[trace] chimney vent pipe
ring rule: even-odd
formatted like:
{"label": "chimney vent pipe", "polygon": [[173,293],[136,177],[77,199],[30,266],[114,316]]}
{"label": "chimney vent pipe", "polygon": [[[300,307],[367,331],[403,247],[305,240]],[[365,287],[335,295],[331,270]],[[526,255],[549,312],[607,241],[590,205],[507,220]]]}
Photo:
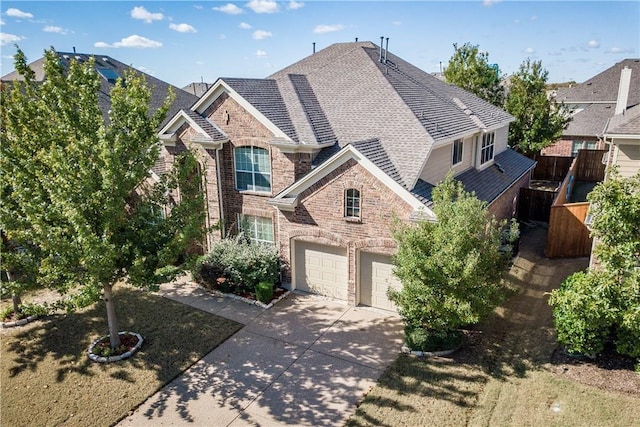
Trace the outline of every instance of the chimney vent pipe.
{"label": "chimney vent pipe", "polygon": [[317,53],[316,52],[316,44],[317,43],[313,42],[313,54]]}
{"label": "chimney vent pipe", "polygon": [[386,64],[387,60],[388,49],[389,41],[389,37],[387,37],[386,40],[386,44],[384,57],[384,61]]}
{"label": "chimney vent pipe", "polygon": [[380,48],[380,55],[379,62],[383,62],[383,48],[384,36],[381,36],[380,39],[381,39]]}

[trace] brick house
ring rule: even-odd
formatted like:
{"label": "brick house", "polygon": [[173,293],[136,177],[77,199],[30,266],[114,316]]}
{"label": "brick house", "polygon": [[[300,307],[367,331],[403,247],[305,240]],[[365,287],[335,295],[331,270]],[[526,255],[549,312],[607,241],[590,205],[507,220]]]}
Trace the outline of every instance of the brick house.
{"label": "brick house", "polygon": [[534,162],[507,147],[508,124],[514,119],[507,113],[454,86],[445,83],[370,42],[336,43],[264,79],[219,78],[191,108],[176,113],[158,134],[166,146],[157,168],[169,167],[177,153],[188,147],[198,150],[207,202],[208,225],[221,224],[220,230],[208,236],[208,244],[240,230],[256,241],[277,245],[284,265],[282,282],[290,288],[322,294],[354,304],[393,309],[386,296],[387,285],[399,286],[392,274],[391,255],[397,250],[389,229],[394,217],[404,221],[436,219],[431,207],[431,190],[451,169],[467,189],[489,204],[489,210],[501,219],[514,215],[519,188],[527,186]]}
{"label": "brick house", "polygon": [[[608,120],[614,116],[620,90],[626,90],[628,94],[624,108],[630,108],[640,103],[640,59],[625,59],[584,82],[568,88],[562,88],[557,91],[556,100],[565,104],[572,114],[572,120],[564,131],[561,139],[552,145],[542,150],[542,155],[557,156],[570,156],[575,157],[579,149],[606,149],[605,144],[601,137]],[[628,80],[624,83],[623,69],[629,69]]]}

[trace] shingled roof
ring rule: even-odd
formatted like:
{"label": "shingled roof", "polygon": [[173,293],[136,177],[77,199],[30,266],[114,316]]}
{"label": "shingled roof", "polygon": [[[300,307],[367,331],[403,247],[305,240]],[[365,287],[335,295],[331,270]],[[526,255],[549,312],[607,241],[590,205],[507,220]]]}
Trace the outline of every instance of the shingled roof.
{"label": "shingled roof", "polygon": [[514,119],[506,112],[456,87],[445,83],[394,55],[387,52],[387,61],[383,63],[379,60],[379,47],[370,42],[334,44],[266,78],[276,82],[292,123],[301,142],[319,144],[330,142],[335,137],[340,147],[354,142],[375,139],[396,169],[398,182],[406,188],[414,187],[434,143],[469,135],[482,129],[489,129],[505,125]]}
{"label": "shingled roof", "polygon": [[[102,76],[99,97],[99,105],[101,110],[106,118],[111,107],[110,91],[118,77],[123,76],[127,70],[133,70],[143,75],[152,91],[150,102],[150,109],[152,113],[162,106],[170,88],[175,92],[175,99],[168,112],[164,123],[168,122],[180,109],[187,109],[197,101],[198,97],[152,76],[131,67],[109,56],[103,55],[62,52],[56,52],[63,67],[68,67],[71,61],[87,62],[93,56],[96,70]],[[44,66],[44,56],[28,65],[35,73],[35,81],[41,81],[45,79]],[[16,70],[1,77],[2,82],[9,82],[24,79]]]}
{"label": "shingled roof", "polygon": [[615,115],[609,122],[605,134],[608,135],[636,135],[640,138],[640,104],[629,109],[623,114]]}
{"label": "shingled roof", "polygon": [[558,89],[556,97],[557,101],[570,105],[575,105],[582,110],[575,113],[567,128],[562,133],[566,136],[596,136],[601,134],[608,120],[614,116],[620,81],[621,71],[626,67],[632,70],[629,93],[626,108],[630,108],[640,104],[640,59],[625,59],[584,82],[569,88]]}

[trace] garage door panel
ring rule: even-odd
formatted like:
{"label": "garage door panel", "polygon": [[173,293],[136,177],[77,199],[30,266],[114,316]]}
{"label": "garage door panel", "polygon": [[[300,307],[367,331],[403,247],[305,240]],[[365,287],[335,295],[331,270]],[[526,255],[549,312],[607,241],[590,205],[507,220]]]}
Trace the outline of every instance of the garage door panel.
{"label": "garage door panel", "polygon": [[387,296],[387,291],[389,287],[396,289],[400,289],[402,285],[399,280],[393,273],[393,265],[390,256],[386,255],[364,252],[360,253],[360,300],[361,304],[392,311],[396,310],[395,306],[389,300]]}
{"label": "garage door panel", "polygon": [[346,249],[327,245],[322,245],[314,243],[301,241],[295,241],[294,245],[296,269],[296,289],[319,294],[342,300],[348,300],[347,260]]}

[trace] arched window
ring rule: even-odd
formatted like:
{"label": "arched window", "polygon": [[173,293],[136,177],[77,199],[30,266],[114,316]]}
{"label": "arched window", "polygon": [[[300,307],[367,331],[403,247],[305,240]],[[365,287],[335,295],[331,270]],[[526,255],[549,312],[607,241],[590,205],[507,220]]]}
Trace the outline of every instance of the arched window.
{"label": "arched window", "polygon": [[345,190],[345,200],[344,204],[345,208],[345,217],[360,218],[360,210],[361,204],[360,195],[360,191],[354,188]]}
{"label": "arched window", "polygon": [[239,147],[235,148],[235,162],[236,188],[241,191],[271,192],[270,158],[268,150],[258,147],[248,146],[246,147]]}

